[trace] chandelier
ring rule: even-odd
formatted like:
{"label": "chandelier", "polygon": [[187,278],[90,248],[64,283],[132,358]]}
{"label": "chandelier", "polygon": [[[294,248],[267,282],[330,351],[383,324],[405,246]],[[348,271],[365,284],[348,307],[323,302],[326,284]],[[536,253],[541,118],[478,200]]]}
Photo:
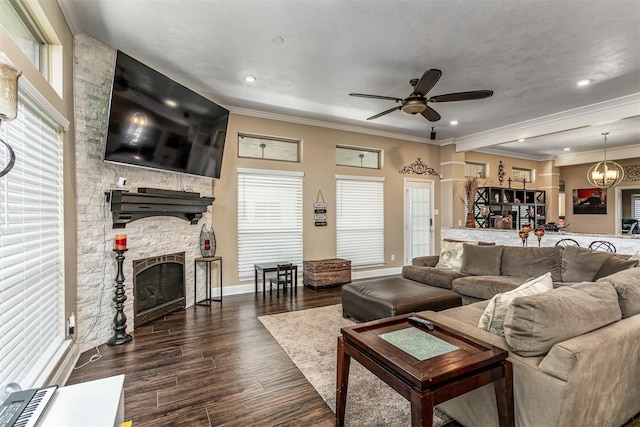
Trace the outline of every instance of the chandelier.
{"label": "chandelier", "polygon": [[606,160],[606,144],[608,132],[602,134],[604,137],[604,160],[593,165],[587,172],[587,178],[590,184],[601,189],[607,189],[621,182],[624,177],[624,169],[616,162]]}

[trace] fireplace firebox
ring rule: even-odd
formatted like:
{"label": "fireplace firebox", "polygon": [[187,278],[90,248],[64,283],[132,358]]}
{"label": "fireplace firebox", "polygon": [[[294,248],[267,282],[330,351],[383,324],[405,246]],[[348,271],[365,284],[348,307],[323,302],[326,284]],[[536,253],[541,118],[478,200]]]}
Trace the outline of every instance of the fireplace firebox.
{"label": "fireplace firebox", "polygon": [[185,252],[141,259],[133,261],[134,319],[134,329],[174,311],[181,309],[186,306],[185,289]]}

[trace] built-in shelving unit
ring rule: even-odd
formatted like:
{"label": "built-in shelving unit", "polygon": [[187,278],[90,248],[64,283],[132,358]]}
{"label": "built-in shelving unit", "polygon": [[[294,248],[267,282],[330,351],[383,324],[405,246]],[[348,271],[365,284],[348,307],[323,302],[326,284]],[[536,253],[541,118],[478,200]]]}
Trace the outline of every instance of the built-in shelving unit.
{"label": "built-in shelving unit", "polygon": [[479,187],[476,194],[474,212],[474,217],[478,228],[497,228],[496,221],[509,215],[512,217],[511,226],[512,229],[518,229],[524,224],[529,224],[533,227],[545,225],[546,219],[546,195],[545,191],[539,190],[519,189],[492,187]]}

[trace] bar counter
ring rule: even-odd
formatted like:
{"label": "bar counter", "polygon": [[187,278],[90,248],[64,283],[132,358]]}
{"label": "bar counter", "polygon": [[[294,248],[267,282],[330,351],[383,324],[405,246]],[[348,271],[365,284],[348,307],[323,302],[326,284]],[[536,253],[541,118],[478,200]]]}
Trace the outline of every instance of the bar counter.
{"label": "bar counter", "polygon": [[[541,238],[540,246],[554,246],[560,239],[569,238],[577,241],[581,247],[588,247],[592,241],[606,241],[612,243],[616,249],[616,253],[632,255],[640,251],[640,234],[628,235],[612,235],[583,233],[561,232],[545,232],[545,235]],[[441,239],[447,239],[477,241],[494,242],[497,244],[508,246],[522,246],[522,241],[518,235],[519,230],[515,230],[480,228],[469,228],[459,227],[453,228],[443,227],[441,230]],[[538,238],[531,232],[527,240],[526,245],[530,247],[538,247]]]}

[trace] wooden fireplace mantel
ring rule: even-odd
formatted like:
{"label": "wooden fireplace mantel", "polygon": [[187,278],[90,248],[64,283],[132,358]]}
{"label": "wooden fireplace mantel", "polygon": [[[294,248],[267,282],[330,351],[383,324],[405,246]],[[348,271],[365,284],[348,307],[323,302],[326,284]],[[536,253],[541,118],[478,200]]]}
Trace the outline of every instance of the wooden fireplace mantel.
{"label": "wooden fireplace mantel", "polygon": [[125,228],[127,223],[140,219],[155,216],[171,216],[186,220],[192,224],[197,224],[202,215],[214,201],[215,197],[201,197],[200,193],[149,188],[138,188],[138,192],[130,192],[126,190],[113,190],[105,193],[110,202],[113,221],[113,228]]}

